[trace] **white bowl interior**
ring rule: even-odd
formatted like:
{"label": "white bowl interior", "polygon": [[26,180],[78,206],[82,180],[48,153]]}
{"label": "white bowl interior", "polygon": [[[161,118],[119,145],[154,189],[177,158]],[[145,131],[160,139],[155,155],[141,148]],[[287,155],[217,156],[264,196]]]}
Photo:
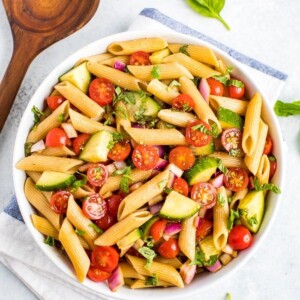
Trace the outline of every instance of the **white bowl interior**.
{"label": "white bowl interior", "polygon": [[[277,159],[278,167],[277,171],[272,181],[282,189],[283,185],[284,161],[283,141],[277,120],[271,108],[260,89],[256,86],[241,68],[235,68],[236,64],[230,57],[213,46],[195,38],[180,34],[175,34],[156,32],[138,32],[125,32],[101,39],[84,47],[72,55],[55,68],[47,77],[36,91],[25,110],[18,130],[14,149],[13,168],[14,185],[19,206],[23,217],[28,229],[36,242],[45,254],[51,259],[53,263],[74,280],[77,282],[73,269],[69,261],[53,248],[44,244],[44,238],[34,227],[31,222],[30,215],[35,212],[25,197],[23,189],[26,176],[24,172],[16,169],[14,166],[20,159],[24,157],[23,146],[29,131],[32,125],[33,117],[31,111],[33,104],[42,109],[45,98],[49,95],[54,85],[57,83],[59,76],[71,68],[79,58],[105,52],[108,44],[115,41],[129,40],[144,37],[156,37],[158,36],[166,38],[168,42],[190,44],[198,44],[207,46],[213,49],[218,57],[223,59],[227,64],[235,67],[234,74],[237,78],[241,78],[245,83],[249,96],[253,95],[257,90],[261,93],[264,99],[263,110],[263,116],[265,120],[270,126],[270,132],[275,142],[274,153]],[[265,216],[260,230],[254,237],[253,245],[249,248],[239,253],[238,257],[225,267],[215,274],[211,273],[202,274],[195,279],[191,284],[183,289],[175,288],[165,288],[133,290],[123,287],[116,293],[112,293],[105,284],[100,283],[95,283],[87,279],[84,283],[84,286],[100,294],[121,299],[139,300],[142,299],[154,299],[158,297],[165,299],[172,299],[184,297],[197,293],[212,286],[221,279],[240,268],[254,253],[258,248],[270,228],[279,207],[280,200],[280,196],[273,193],[269,193],[267,200]]]}

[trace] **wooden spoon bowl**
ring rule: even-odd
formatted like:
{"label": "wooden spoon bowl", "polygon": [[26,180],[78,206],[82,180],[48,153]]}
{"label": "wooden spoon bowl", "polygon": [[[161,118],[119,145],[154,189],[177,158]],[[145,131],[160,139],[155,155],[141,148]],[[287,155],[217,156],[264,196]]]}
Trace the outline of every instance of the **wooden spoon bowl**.
{"label": "wooden spoon bowl", "polygon": [[68,36],[83,27],[92,17],[96,11],[100,0],[10,0],[3,0],[4,7],[6,11],[13,35],[14,47],[13,54],[9,65],[0,85],[0,132],[4,125],[19,88],[26,72],[32,60],[44,49],[56,42]]}

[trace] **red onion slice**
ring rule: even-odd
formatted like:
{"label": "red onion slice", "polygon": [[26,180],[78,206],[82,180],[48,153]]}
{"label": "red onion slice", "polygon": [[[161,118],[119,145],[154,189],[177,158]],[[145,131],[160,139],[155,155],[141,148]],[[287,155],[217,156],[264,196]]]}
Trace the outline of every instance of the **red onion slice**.
{"label": "red onion slice", "polygon": [[70,123],[62,123],[61,125],[66,134],[67,134],[68,138],[74,138],[78,136],[76,131],[72,124]]}
{"label": "red onion slice", "polygon": [[194,277],[196,273],[196,265],[190,265],[190,260],[189,260],[183,264],[180,268],[180,274],[185,284],[190,284]]}
{"label": "red onion slice", "polygon": [[158,213],[158,211],[159,213],[161,209],[163,205],[163,204],[164,203],[160,202],[155,204],[150,206],[149,205],[149,209],[151,213],[152,215],[153,213],[153,215]]}
{"label": "red onion slice", "polygon": [[119,266],[112,272],[112,273],[108,280],[108,285],[111,291],[115,292],[116,291],[123,285],[126,283],[124,283],[124,279],[122,273],[122,272]]}
{"label": "red onion slice", "polygon": [[209,270],[211,272],[216,272],[222,268],[222,265],[218,259],[215,264],[211,266],[206,267],[208,271]]}
{"label": "red onion slice", "polygon": [[221,174],[217,176],[209,181],[215,188],[219,188],[219,187],[223,186],[224,176],[224,174]]}
{"label": "red onion slice", "polygon": [[198,87],[199,91],[206,102],[209,103],[210,88],[208,84],[206,79],[204,78],[202,78],[200,82]]}
{"label": "red onion slice", "polygon": [[181,231],[182,227],[181,223],[171,223],[167,224],[167,225],[164,231],[164,233],[165,233],[170,236],[178,233]]}
{"label": "red onion slice", "polygon": [[31,153],[43,150],[46,148],[45,145],[44,141],[42,140],[39,141],[32,145],[30,151]]}
{"label": "red onion slice", "polygon": [[113,68],[123,72],[125,72],[126,68],[126,64],[124,62],[116,60],[113,66]]}

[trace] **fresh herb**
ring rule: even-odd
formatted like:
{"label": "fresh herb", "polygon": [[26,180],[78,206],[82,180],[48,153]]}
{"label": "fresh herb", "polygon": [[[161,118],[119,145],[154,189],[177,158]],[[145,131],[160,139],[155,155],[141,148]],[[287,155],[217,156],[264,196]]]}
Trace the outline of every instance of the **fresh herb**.
{"label": "fresh herb", "polygon": [[212,130],[212,134],[213,138],[218,138],[218,137],[220,134],[221,133],[216,123],[212,123],[211,126]]}
{"label": "fresh herb", "polygon": [[228,292],[226,295],[226,300],[232,300],[231,294]]}
{"label": "fresh herb", "polygon": [[120,90],[122,89],[118,90],[118,94],[116,91],[117,97],[113,100],[113,104],[114,106],[117,102],[122,101],[126,104],[136,104],[136,101],[134,92],[123,92]]}
{"label": "fresh herb", "polygon": [[110,151],[113,148],[116,143],[124,141],[124,135],[121,133],[117,132],[113,132],[112,135],[113,136],[113,140],[109,141],[109,143],[107,147]]}
{"label": "fresh herb", "polygon": [[155,251],[151,249],[148,247],[142,246],[144,247],[139,248],[138,251],[145,259],[146,257],[147,262],[145,266],[145,268],[148,268],[151,264],[153,260],[156,256],[156,255]]}
{"label": "fresh herb", "polygon": [[219,170],[226,175],[228,171],[228,170],[224,165],[221,159],[217,159],[218,167]]}
{"label": "fresh herb", "polygon": [[233,149],[233,148],[229,150],[229,155],[233,157],[243,157],[245,155],[243,151],[241,150],[243,149]]}
{"label": "fresh herb", "polygon": [[300,101],[295,101],[290,103],[286,103],[280,100],[277,100],[274,107],[274,111],[277,116],[288,117],[286,116],[296,115],[300,114]]}
{"label": "fresh herb", "polygon": [[281,191],[278,187],[271,183],[260,184],[258,179],[256,177],[254,180],[254,187],[256,191],[267,191],[269,190],[277,194],[280,194],[281,192]]}
{"label": "fresh herb", "polygon": [[145,238],[144,241],[146,243],[147,247],[152,248],[153,248],[154,244],[151,236],[149,236]]}
{"label": "fresh herb", "polygon": [[211,131],[208,129],[202,124],[197,124],[199,125],[195,125],[190,128],[194,129],[192,130],[199,131],[204,134],[212,136],[212,131]]}
{"label": "fresh herb", "polygon": [[25,143],[24,146],[24,151],[25,157],[29,156],[31,152],[31,148],[33,145],[33,143],[29,142],[27,143]]}
{"label": "fresh herb", "polygon": [[86,232],[82,230],[76,228],[75,231],[76,234],[80,236],[83,236]]}
{"label": "fresh herb", "polygon": [[124,169],[120,170],[118,170],[114,171],[112,175],[114,176],[118,175],[122,175],[122,178],[120,183],[120,187],[123,192],[127,193],[129,192],[129,188],[130,182],[133,180],[130,177],[131,172],[131,168],[130,166],[126,166]]}
{"label": "fresh herb", "polygon": [[159,65],[155,65],[155,67],[154,65],[151,71],[151,75],[153,79],[159,79],[160,77],[160,69]]}
{"label": "fresh herb", "polygon": [[227,86],[234,86],[238,88],[242,88],[244,87],[244,83],[242,81],[235,79],[229,79],[226,83]]}
{"label": "fresh herb", "polygon": [[186,43],[185,45],[183,45],[179,48],[179,52],[184,54],[188,56],[190,56],[187,50],[188,46]]}
{"label": "fresh herb", "polygon": [[227,30],[231,30],[229,26],[221,16],[220,13],[222,10],[225,4],[225,0],[186,0],[189,6],[195,11],[203,16],[211,18],[214,18],[218,20],[224,25]]}
{"label": "fresh herb", "polygon": [[198,88],[201,78],[200,78],[196,76],[194,76],[194,78],[192,80],[195,86]]}
{"label": "fresh herb", "polygon": [[176,80],[172,80],[172,81],[169,85],[168,87],[171,88],[175,87],[179,87],[182,85]]}
{"label": "fresh herb", "polygon": [[116,95],[118,96],[122,93],[122,89],[120,87],[116,87],[115,90]]}
{"label": "fresh herb", "polygon": [[102,234],[103,232],[104,231],[100,228],[94,223],[90,223],[88,226],[93,228],[97,233]]}
{"label": "fresh herb", "polygon": [[244,87],[244,83],[242,81],[235,79],[230,79],[230,76],[227,76],[233,71],[233,67],[229,66],[231,67],[227,67],[225,73],[222,75],[217,75],[211,76],[215,79],[220,82],[225,86],[234,86],[238,88],[242,88]]}
{"label": "fresh herb", "polygon": [[145,122],[146,120],[144,114],[146,110],[146,109],[142,104],[136,112],[135,111],[134,117],[136,121]]}
{"label": "fresh herb", "polygon": [[43,115],[44,117],[44,113],[41,111],[36,106],[32,106],[34,107],[30,110],[33,112],[34,116],[34,128],[33,126],[34,130],[40,122],[42,117]]}
{"label": "fresh herb", "polygon": [[217,200],[219,204],[223,207],[224,207],[226,200],[220,192],[217,196]]}
{"label": "fresh herb", "polygon": [[230,214],[227,221],[227,229],[230,231],[232,228],[236,220],[239,220],[241,216],[240,211],[238,210],[234,211],[236,210],[231,209],[230,212]]}
{"label": "fresh herb", "polygon": [[59,122],[63,122],[65,118],[64,115],[64,113],[63,113],[59,114],[59,115],[57,119]]}
{"label": "fresh herb", "polygon": [[233,198],[229,196],[228,198],[227,196],[227,200],[229,204],[231,203],[233,199],[231,199]]}
{"label": "fresh herb", "polygon": [[113,120],[113,118],[112,107],[110,105],[106,105],[104,108],[105,112],[105,116],[106,120],[105,119],[104,125],[111,125]]}
{"label": "fresh herb", "polygon": [[55,242],[53,237],[49,236],[47,236],[44,241],[44,243],[52,247],[55,245]]}
{"label": "fresh herb", "polygon": [[150,278],[150,276],[146,278],[145,283],[146,286],[157,286],[158,280],[158,278],[156,274],[152,277],[152,275]]}
{"label": "fresh herb", "polygon": [[114,109],[116,110],[112,113],[114,114],[120,119],[126,119],[127,117],[127,116],[126,112],[124,108],[120,106],[118,106]]}
{"label": "fresh herb", "polygon": [[169,194],[174,190],[171,188],[165,187],[164,189],[164,193]]}
{"label": "fresh herb", "polygon": [[203,251],[199,249],[196,249],[195,258],[190,264],[191,265],[196,265],[200,267],[206,266],[211,266],[215,264],[218,258],[218,256],[216,255],[211,255],[208,261],[205,259],[205,255]]}
{"label": "fresh herb", "polygon": [[247,219],[247,223],[252,227],[257,224],[258,224],[258,222],[255,214],[253,217],[252,215],[252,217]]}
{"label": "fresh herb", "polygon": [[85,174],[77,172],[78,175],[82,177],[82,179],[79,179],[73,182],[72,187],[73,187],[72,191],[76,190],[81,187],[87,183],[87,176]]}
{"label": "fresh herb", "polygon": [[190,105],[186,103],[183,103],[181,111],[187,112],[191,110],[192,109]]}

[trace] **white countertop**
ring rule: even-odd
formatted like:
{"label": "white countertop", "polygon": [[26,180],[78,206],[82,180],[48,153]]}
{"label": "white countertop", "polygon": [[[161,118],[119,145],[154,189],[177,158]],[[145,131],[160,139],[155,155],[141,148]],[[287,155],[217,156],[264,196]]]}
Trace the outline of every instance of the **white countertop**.
{"label": "white countertop", "polygon": [[[5,127],[0,136],[0,164],[1,168],[0,177],[0,209],[2,210],[10,199],[14,192],[12,180],[12,153],[16,132],[22,113],[34,91],[50,71],[67,56],[84,45],[105,36],[126,30],[136,15],[145,7],[153,7],[191,27],[241,52],[287,73],[289,77],[281,93],[280,98],[289,101],[300,99],[300,43],[299,39],[300,27],[300,1],[294,0],[256,0],[250,1],[228,0],[222,13],[223,18],[231,25],[231,31],[227,31],[223,26],[216,21],[197,15],[188,8],[183,0],[126,0],[101,0],[100,6],[94,17],[83,29],[62,41],[45,50],[32,63],[27,73]],[[300,286],[297,281],[300,277],[300,236],[298,232],[300,204],[299,185],[300,151],[300,116],[279,119],[284,138],[288,147],[288,151],[286,175],[286,184],[283,194],[281,208],[269,234],[254,257],[239,271],[224,280],[220,284],[200,295],[195,295],[194,299],[225,299],[226,292],[230,292],[233,299],[300,299]],[[34,295],[13,275],[4,267],[0,264],[0,299],[35,299]],[[12,39],[1,1],[0,6],[0,77],[1,79],[7,66],[12,52]]]}

